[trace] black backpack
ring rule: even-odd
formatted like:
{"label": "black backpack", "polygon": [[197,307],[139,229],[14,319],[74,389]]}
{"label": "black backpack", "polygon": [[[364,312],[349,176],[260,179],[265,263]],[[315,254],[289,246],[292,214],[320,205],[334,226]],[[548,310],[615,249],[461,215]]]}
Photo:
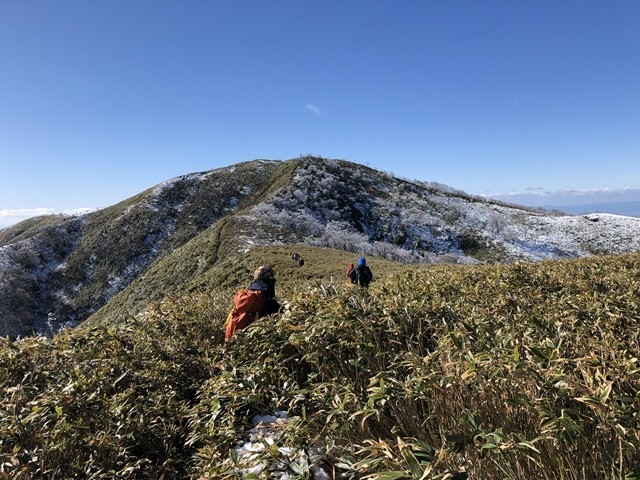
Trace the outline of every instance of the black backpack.
{"label": "black backpack", "polygon": [[368,286],[372,279],[372,273],[369,267],[365,265],[361,265],[356,267],[356,284],[363,286]]}

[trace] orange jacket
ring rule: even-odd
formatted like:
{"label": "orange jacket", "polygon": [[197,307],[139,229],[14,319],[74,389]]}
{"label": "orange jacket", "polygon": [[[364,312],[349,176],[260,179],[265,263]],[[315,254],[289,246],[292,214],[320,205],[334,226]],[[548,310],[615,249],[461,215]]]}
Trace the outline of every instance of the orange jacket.
{"label": "orange jacket", "polygon": [[258,317],[263,308],[266,296],[265,292],[260,290],[241,289],[234,295],[234,306],[228,315],[225,330],[225,341],[229,341],[237,330],[245,328],[255,321]]}

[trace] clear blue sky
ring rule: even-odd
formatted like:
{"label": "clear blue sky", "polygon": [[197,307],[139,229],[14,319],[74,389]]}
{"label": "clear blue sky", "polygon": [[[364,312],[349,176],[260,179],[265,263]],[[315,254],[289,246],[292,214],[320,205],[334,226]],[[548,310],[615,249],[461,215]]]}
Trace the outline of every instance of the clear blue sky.
{"label": "clear blue sky", "polygon": [[523,191],[533,186],[547,190],[640,187],[640,0],[482,0],[335,0],[313,1],[291,0],[173,0],[0,0],[0,209],[106,207],[171,177],[258,158],[285,159],[307,154],[351,160],[407,177],[440,182],[475,194]]}

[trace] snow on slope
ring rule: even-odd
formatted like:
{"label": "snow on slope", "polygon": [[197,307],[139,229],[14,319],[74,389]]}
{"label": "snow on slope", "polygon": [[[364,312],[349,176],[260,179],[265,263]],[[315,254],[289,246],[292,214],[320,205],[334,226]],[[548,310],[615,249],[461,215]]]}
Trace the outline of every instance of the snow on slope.
{"label": "snow on slope", "polygon": [[310,245],[322,245],[407,261],[436,261],[444,255],[466,262],[471,260],[467,254],[469,242],[497,252],[496,257],[503,261],[520,259],[533,260],[580,257],[592,254],[640,251],[640,219],[607,214],[566,216],[540,210],[500,203],[469,195],[442,185],[404,180],[351,163],[348,169],[334,161],[318,161],[297,170],[291,183],[244,216],[247,221],[264,224],[258,244],[286,243],[287,239],[275,226],[293,230]]}

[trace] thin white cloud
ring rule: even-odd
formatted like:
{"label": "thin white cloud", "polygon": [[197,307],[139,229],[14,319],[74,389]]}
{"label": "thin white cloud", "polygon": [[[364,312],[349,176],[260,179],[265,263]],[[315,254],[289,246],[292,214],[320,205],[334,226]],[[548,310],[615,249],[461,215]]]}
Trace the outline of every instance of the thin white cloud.
{"label": "thin white cloud", "polygon": [[41,215],[47,215],[52,213],[56,210],[52,208],[33,208],[29,209],[4,209],[0,210],[0,217],[31,217]]}
{"label": "thin white cloud", "polygon": [[32,217],[55,214],[74,215],[82,215],[97,210],[94,208],[80,208],[63,210],[52,208],[26,208],[24,209],[0,209],[0,229],[10,226]]}
{"label": "thin white cloud", "polygon": [[482,194],[482,196],[499,197],[508,197],[528,195],[533,196],[549,196],[553,195],[574,196],[584,196],[615,195],[636,196],[640,194],[640,189],[636,189],[628,187],[616,189],[606,187],[602,188],[582,189],[564,189],[556,191],[550,191],[546,190],[542,187],[536,186],[526,187],[524,191],[513,190],[507,193],[488,193]]}
{"label": "thin white cloud", "polygon": [[321,113],[320,109],[314,105],[309,103],[306,103],[305,105],[306,109],[312,112],[313,114],[318,115]]}
{"label": "thin white cloud", "polygon": [[535,196],[538,197],[542,197],[550,195],[552,193],[542,189],[533,190],[528,188],[524,191],[511,191],[507,193],[499,193],[493,194],[493,196],[500,197],[515,197],[525,195]]}
{"label": "thin white cloud", "polygon": [[633,189],[628,187],[617,189],[607,187],[603,188],[581,189],[567,189],[552,193],[559,194],[578,196],[597,196],[604,195],[602,196],[610,195],[608,196],[621,195],[636,195],[640,193],[640,189]]}

